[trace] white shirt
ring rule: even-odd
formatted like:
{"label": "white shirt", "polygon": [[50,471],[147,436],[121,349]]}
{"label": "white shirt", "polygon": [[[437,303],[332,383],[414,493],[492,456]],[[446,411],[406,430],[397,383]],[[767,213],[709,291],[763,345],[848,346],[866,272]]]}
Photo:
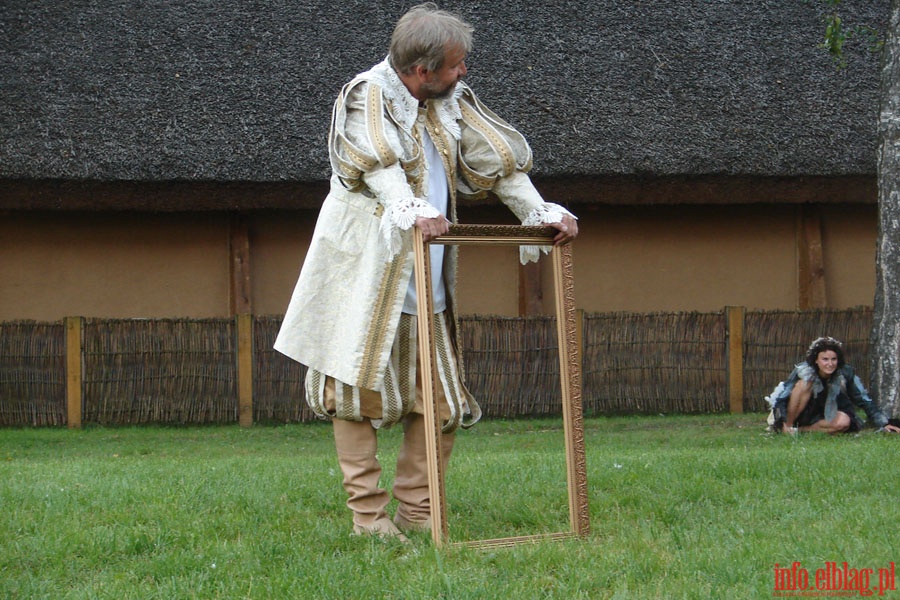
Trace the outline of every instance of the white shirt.
{"label": "white shirt", "polygon": [[[441,158],[427,131],[423,128],[423,142],[428,176],[427,183],[428,196],[426,200],[446,217],[447,213],[449,196],[447,186],[446,172]],[[443,269],[444,245],[438,244],[429,244],[431,275],[431,284],[433,303],[433,313],[438,313],[446,310],[446,290],[443,278]],[[415,287],[415,277],[410,279],[404,303],[402,312],[413,315],[417,314],[417,299]]]}

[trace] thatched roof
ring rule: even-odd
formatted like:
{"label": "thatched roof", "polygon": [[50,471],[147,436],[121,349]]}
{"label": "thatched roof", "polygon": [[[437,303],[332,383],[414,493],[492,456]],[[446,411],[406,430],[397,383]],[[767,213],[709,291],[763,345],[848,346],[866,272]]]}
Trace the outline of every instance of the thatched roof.
{"label": "thatched roof", "polygon": [[[878,58],[863,49],[851,50],[849,67],[837,72],[825,52],[816,47],[823,35],[822,1],[740,0],[469,2],[455,0],[441,3],[476,25],[476,48],[469,60],[469,82],[483,100],[525,133],[535,151],[535,178],[618,176],[697,176],[720,175],[785,177],[875,174],[875,127],[878,99]],[[8,0],[0,5],[0,179],[156,182],[321,182],[329,177],[325,140],[333,99],[343,82],[384,57],[393,22],[411,3],[326,0],[202,0],[131,2],[108,0]],[[860,0],[843,5],[845,20],[882,26],[888,13],[887,1]]]}

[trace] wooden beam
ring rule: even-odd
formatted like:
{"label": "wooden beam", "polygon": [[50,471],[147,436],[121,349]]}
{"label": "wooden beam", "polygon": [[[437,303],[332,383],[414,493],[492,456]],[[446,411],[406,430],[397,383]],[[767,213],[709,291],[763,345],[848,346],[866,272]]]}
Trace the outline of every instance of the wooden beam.
{"label": "wooden beam", "polygon": [[82,341],[83,321],[82,317],[65,317],[66,372],[67,420],[67,426],[71,429],[80,429],[82,425],[82,410],[83,400],[82,385],[83,381],[82,366]]}
{"label": "wooden beam", "polygon": [[743,377],[743,357],[744,323],[745,309],[741,307],[728,306],[726,310],[727,342],[727,372],[729,407],[731,414],[738,414],[743,413],[744,382]]}
{"label": "wooden beam", "polygon": [[543,300],[542,271],[540,262],[524,264],[519,264],[518,279],[519,309],[519,317],[543,315]]}
{"label": "wooden beam", "polygon": [[245,313],[236,316],[236,321],[238,345],[237,367],[239,412],[239,426],[244,427],[250,427],[253,423],[253,377],[252,366],[253,362],[252,343],[252,315]]}
{"label": "wooden beam", "polygon": [[821,218],[817,207],[809,205],[799,207],[797,222],[798,296],[798,308],[802,310],[827,307],[826,290],[826,278],[823,251]]}
{"label": "wooden beam", "polygon": [[232,315],[252,314],[251,298],[250,253],[249,233],[247,223],[240,214],[235,214],[231,221],[229,232],[230,276],[231,281],[230,296],[230,308]]}

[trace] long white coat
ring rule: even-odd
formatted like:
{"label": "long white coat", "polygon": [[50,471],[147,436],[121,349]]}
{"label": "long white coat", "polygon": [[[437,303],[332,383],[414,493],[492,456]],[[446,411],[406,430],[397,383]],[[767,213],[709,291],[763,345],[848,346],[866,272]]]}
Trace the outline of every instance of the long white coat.
{"label": "long white coat", "polygon": [[[329,138],[329,150],[333,172],[330,191],[322,205],[312,241],[274,346],[276,350],[297,361],[345,383],[378,391],[382,389],[384,374],[414,264],[410,232],[417,216],[435,217],[439,212],[427,203],[426,170],[421,131],[426,128],[443,159],[450,192],[449,219],[456,223],[456,196],[475,197],[491,192],[498,196],[526,226],[559,222],[568,211],[557,205],[544,202],[526,174],[531,165],[531,150],[523,136],[479,102],[468,86],[460,82],[451,98],[429,100],[422,109],[386,60],[346,84],[335,103]],[[448,307],[455,322],[456,249],[451,246],[445,254],[444,268]],[[537,248],[523,248],[523,260],[537,260]]]}

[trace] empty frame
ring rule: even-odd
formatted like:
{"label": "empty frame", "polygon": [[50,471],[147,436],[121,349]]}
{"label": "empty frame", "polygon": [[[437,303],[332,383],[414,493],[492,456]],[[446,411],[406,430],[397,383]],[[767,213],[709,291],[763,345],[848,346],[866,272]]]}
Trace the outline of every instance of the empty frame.
{"label": "empty frame", "polygon": [[[589,521],[584,432],[581,398],[581,376],[577,327],[574,304],[574,288],[571,245],[552,246],[550,257],[552,261],[559,351],[562,411],[564,427],[566,475],[569,510],[569,529],[561,532],[481,540],[453,542],[470,547],[500,547],[551,539],[564,539],[588,535]],[[515,246],[531,245],[550,246],[558,231],[550,227],[487,225],[453,225],[448,233],[426,243],[419,229],[414,227],[415,276],[418,315],[431,315],[433,305],[428,244],[488,246],[492,245]],[[433,319],[418,317],[419,359],[425,417],[432,539],[438,547],[450,541],[448,532],[444,473],[441,461],[441,439],[435,391],[435,353]]]}

